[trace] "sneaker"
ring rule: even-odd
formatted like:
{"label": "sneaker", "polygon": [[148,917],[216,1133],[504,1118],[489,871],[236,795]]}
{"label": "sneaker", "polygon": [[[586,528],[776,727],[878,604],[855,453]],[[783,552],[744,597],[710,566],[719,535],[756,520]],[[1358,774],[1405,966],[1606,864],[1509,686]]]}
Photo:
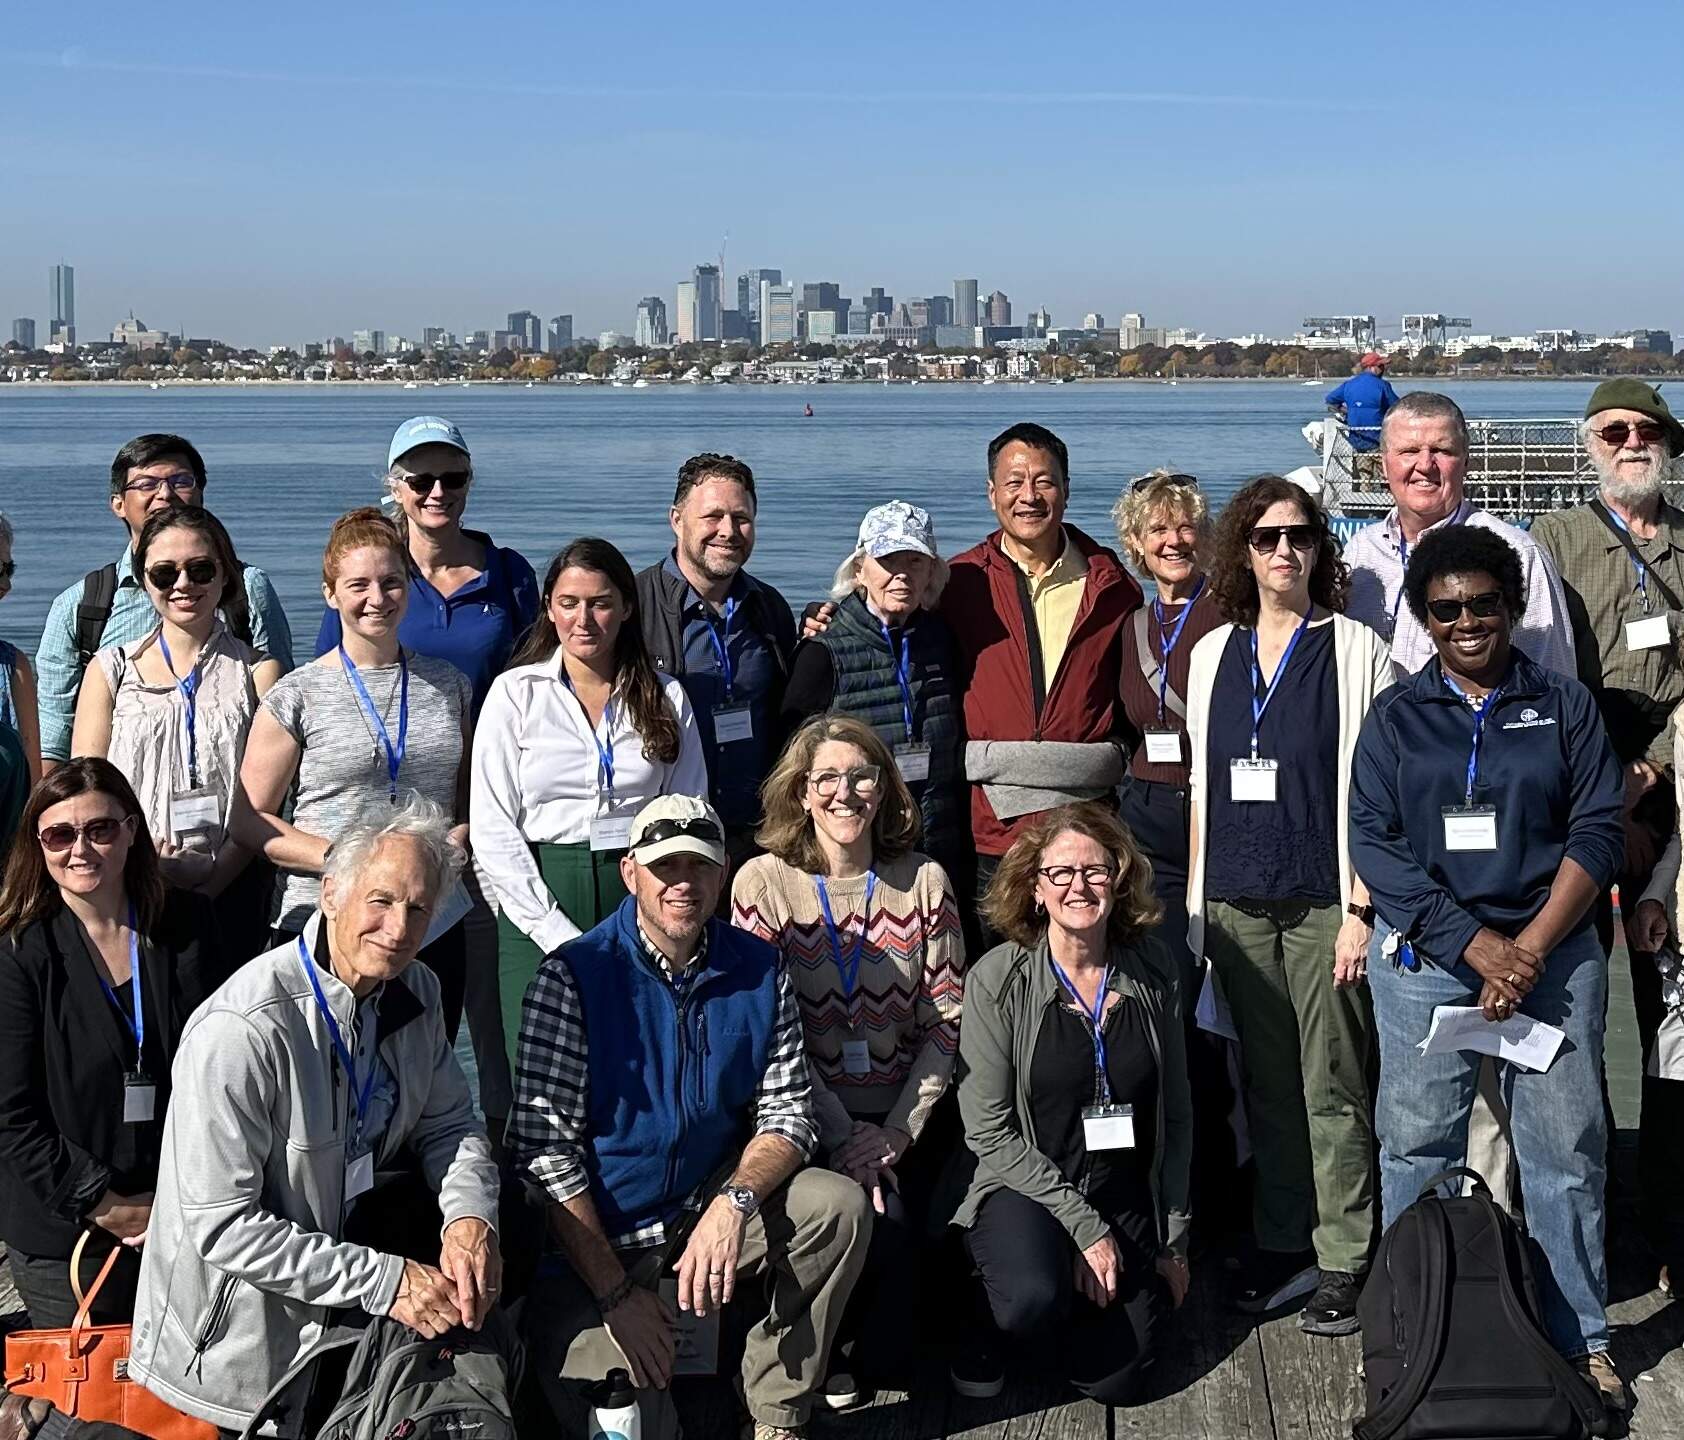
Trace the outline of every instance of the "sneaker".
{"label": "sneaker", "polygon": [[1293,1301],[1309,1295],[1316,1287],[1319,1273],[1312,1252],[1279,1252],[1259,1250],[1246,1270],[1239,1275],[1234,1292],[1234,1303],[1241,1312],[1251,1314],[1267,1314],[1284,1307]]}
{"label": "sneaker", "polygon": [[1630,1406],[1630,1397],[1609,1356],[1605,1351],[1578,1358],[1574,1363],[1578,1372],[1597,1392],[1607,1410],[1624,1414]]}
{"label": "sneaker", "polygon": [[846,1371],[835,1371],[826,1380],[817,1398],[824,1407],[834,1411],[845,1410],[861,1404],[862,1390],[854,1375]]}
{"label": "sneaker", "polygon": [[1004,1367],[995,1353],[987,1346],[975,1346],[955,1356],[950,1366],[950,1380],[955,1393],[966,1398],[984,1400],[998,1397],[1004,1389]]}
{"label": "sneaker", "polygon": [[1361,1287],[1356,1277],[1349,1273],[1320,1270],[1317,1285],[1300,1318],[1300,1328],[1306,1335],[1325,1336],[1341,1336],[1355,1333],[1360,1327],[1357,1305]]}

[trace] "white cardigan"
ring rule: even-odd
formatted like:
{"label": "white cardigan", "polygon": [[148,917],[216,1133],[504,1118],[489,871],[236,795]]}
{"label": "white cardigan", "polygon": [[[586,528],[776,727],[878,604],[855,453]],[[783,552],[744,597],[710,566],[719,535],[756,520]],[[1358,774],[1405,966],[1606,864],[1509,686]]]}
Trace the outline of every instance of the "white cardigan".
{"label": "white cardigan", "polygon": [[[1348,836],[1348,798],[1353,754],[1365,716],[1376,697],[1395,682],[1387,644],[1369,627],[1337,613],[1331,616],[1339,705],[1337,837],[1342,907],[1350,903],[1353,879]],[[1197,849],[1188,885],[1188,946],[1192,953],[1203,958],[1205,869],[1208,846],[1207,776],[1205,739],[1209,726],[1211,697],[1221,656],[1236,626],[1228,623],[1200,638],[1190,656],[1187,724],[1191,758],[1191,796],[1197,812]]]}

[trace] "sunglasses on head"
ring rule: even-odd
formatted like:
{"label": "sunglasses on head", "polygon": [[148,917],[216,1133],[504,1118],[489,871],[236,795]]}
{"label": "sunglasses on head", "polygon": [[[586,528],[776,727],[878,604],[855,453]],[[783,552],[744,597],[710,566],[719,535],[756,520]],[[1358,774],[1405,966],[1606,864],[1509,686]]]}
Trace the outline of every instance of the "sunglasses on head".
{"label": "sunglasses on head", "polygon": [[1176,473],[1168,475],[1155,474],[1143,476],[1133,482],[1131,492],[1137,494],[1158,483],[1180,485],[1195,489],[1199,488],[1199,481],[1196,476],[1184,473]]}
{"label": "sunglasses on head", "polygon": [[90,844],[103,848],[114,843],[123,827],[129,823],[128,818],[100,817],[78,826],[65,822],[49,825],[38,832],[38,839],[44,850],[53,853],[62,853],[72,848],[80,837],[85,837]]}
{"label": "sunglasses on head", "polygon": [[688,820],[661,820],[652,824],[637,837],[632,848],[637,849],[683,836],[721,845],[723,841],[722,832],[718,825],[705,817]]}
{"label": "sunglasses on head", "polygon": [[175,562],[161,561],[148,565],[145,572],[149,583],[158,590],[168,590],[176,584],[179,575],[184,573],[189,582],[198,585],[210,584],[218,575],[218,564],[214,559],[199,558],[190,560],[179,566]]}
{"label": "sunglasses on head", "polygon": [[1313,551],[1319,545],[1320,535],[1318,527],[1307,524],[1296,524],[1281,526],[1258,526],[1253,528],[1248,536],[1251,547],[1259,554],[1272,554],[1277,550],[1281,537],[1285,536],[1293,550],[1301,552]]}
{"label": "sunglasses on head", "polygon": [[1493,591],[1479,594],[1463,600],[1447,598],[1428,601],[1426,607],[1430,616],[1442,625],[1454,624],[1465,610],[1473,616],[1482,619],[1493,618],[1502,612],[1504,603],[1500,592]]}
{"label": "sunglasses on head", "polygon": [[1640,441],[1647,446],[1657,444],[1667,436],[1667,428],[1660,423],[1653,421],[1638,422],[1634,425],[1624,421],[1615,421],[1593,432],[1605,443],[1614,448],[1624,446],[1634,429]]}
{"label": "sunglasses on head", "polygon": [[404,474],[400,478],[418,497],[427,495],[433,490],[435,483],[441,485],[447,493],[454,493],[464,488],[472,478],[471,470],[434,473],[425,472]]}

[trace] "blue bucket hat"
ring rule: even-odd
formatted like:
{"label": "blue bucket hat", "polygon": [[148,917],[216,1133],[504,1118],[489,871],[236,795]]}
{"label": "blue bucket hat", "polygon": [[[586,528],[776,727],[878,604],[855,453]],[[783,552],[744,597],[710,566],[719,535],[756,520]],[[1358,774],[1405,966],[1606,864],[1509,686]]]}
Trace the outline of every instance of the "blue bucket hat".
{"label": "blue bucket hat", "polygon": [[441,417],[424,415],[413,417],[399,425],[393,436],[388,452],[388,469],[406,452],[425,444],[443,444],[455,448],[466,456],[470,453],[459,426]]}

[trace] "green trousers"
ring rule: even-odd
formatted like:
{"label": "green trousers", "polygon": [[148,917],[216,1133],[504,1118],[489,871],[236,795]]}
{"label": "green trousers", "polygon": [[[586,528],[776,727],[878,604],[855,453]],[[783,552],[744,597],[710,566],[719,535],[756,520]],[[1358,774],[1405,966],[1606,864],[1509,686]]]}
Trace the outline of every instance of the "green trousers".
{"label": "green trousers", "polygon": [[[582,931],[588,931],[612,913],[627,894],[618,869],[623,850],[593,851],[587,843],[563,845],[539,845],[532,847],[543,879],[558,906]],[[505,1045],[511,1063],[514,1067],[525,991],[545,958],[544,953],[501,912],[498,917],[499,995]]]}
{"label": "green trousers", "polygon": [[1307,907],[1301,902],[1246,902],[1246,910],[1216,900],[1207,904],[1205,951],[1218,975],[1239,1035],[1246,1108],[1256,1166],[1254,1229],[1260,1249],[1290,1252],[1313,1247],[1321,1269],[1359,1274],[1367,1267],[1375,1226],[1374,1137],[1368,1074],[1373,1043],[1373,1017],[1366,984],[1337,990],[1333,982],[1334,944],[1341,922],[1338,906]]}

